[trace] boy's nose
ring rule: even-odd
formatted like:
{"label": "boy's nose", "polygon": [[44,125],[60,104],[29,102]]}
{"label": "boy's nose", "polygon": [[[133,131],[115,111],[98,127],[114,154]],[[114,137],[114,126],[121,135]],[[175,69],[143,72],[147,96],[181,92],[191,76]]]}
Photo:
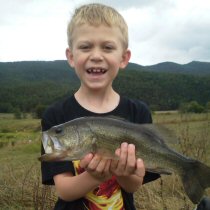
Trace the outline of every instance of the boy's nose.
{"label": "boy's nose", "polygon": [[99,51],[101,50],[96,49],[94,50],[93,50],[90,56],[91,61],[99,62],[103,60],[103,56],[101,52]]}

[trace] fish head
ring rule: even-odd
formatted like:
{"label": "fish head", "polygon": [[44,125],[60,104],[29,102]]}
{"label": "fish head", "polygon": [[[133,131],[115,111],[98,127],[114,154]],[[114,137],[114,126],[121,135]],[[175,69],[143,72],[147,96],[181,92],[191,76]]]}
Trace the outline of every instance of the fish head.
{"label": "fish head", "polygon": [[54,126],[48,130],[42,133],[42,141],[44,149],[46,154],[51,154],[50,159],[51,161],[56,160],[76,160],[80,159],[90,152],[94,152],[94,145],[95,139],[88,127],[75,125],[71,125],[67,123],[68,124],[63,124],[55,126]]}

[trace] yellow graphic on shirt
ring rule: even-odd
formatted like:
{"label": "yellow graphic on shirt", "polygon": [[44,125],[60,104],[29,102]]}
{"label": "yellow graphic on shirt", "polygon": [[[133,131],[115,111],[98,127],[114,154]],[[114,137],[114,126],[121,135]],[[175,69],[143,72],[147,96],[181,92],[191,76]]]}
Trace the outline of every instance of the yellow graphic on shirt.
{"label": "yellow graphic on shirt", "polygon": [[[117,179],[113,176],[112,178],[105,182],[101,184],[95,189],[87,194],[85,197],[85,204],[88,210],[122,210],[124,209],[123,205],[123,201],[120,187],[116,180]],[[84,169],[79,166],[79,162],[81,161],[73,161],[73,163],[76,175],[77,175],[84,172]]]}

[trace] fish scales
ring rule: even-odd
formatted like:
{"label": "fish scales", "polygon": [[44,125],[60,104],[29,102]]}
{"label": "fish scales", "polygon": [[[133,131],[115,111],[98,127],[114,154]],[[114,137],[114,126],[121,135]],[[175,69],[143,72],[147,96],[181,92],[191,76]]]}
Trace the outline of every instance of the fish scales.
{"label": "fish scales", "polygon": [[198,203],[202,197],[205,189],[210,187],[210,167],[198,161],[185,156],[169,148],[164,141],[167,137],[166,133],[161,131],[154,124],[136,124],[128,122],[124,120],[105,117],[83,117],[65,123],[60,125],[54,126],[48,130],[43,132],[43,136],[42,140],[44,149],[46,154],[42,155],[40,158],[41,161],[53,161],[74,160],[83,158],[87,153],[98,153],[107,158],[113,159],[117,158],[115,155],[115,150],[120,147],[121,142],[125,142],[134,144],[136,148],[136,155],[144,160],[146,170],[149,171],[161,174],[168,174],[171,172],[178,174],[181,178],[186,193],[193,203]]}
{"label": "fish scales", "polygon": [[[167,161],[166,156],[168,153],[169,158],[174,160],[172,163],[176,164],[177,168],[177,162],[179,162],[179,158],[183,159],[178,153],[174,153],[172,150],[168,151],[169,149],[158,135],[158,141],[154,141],[153,142],[150,129],[154,126],[150,124],[140,126],[138,125],[129,124],[124,120],[119,126],[117,121],[112,124],[107,122],[106,126],[101,126],[101,120],[95,120],[91,125],[91,129],[97,137],[97,143],[98,141],[97,148],[103,151],[105,148],[110,152],[110,156],[112,157],[116,148],[118,148],[122,142],[126,142],[134,144],[136,146],[137,156],[145,160],[145,165],[151,170],[155,171],[155,167],[164,168]],[[158,155],[159,156],[158,163],[157,160]],[[151,143],[153,145],[151,148]],[[162,157],[162,161],[160,161],[161,159]],[[157,139],[157,134],[156,137]],[[160,146],[161,143],[161,148]],[[107,156],[107,151],[106,154]]]}

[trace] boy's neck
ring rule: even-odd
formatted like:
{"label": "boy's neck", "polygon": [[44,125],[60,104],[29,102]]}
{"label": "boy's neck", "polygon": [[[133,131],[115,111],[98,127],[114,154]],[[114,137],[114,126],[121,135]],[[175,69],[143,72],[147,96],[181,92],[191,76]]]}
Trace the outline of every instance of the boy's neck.
{"label": "boy's neck", "polygon": [[111,88],[109,90],[103,91],[90,91],[84,90],[81,88],[75,93],[75,97],[77,101],[81,106],[90,111],[96,113],[105,113],[109,112],[113,110],[118,106],[120,99],[120,97],[118,93],[116,92]]}

